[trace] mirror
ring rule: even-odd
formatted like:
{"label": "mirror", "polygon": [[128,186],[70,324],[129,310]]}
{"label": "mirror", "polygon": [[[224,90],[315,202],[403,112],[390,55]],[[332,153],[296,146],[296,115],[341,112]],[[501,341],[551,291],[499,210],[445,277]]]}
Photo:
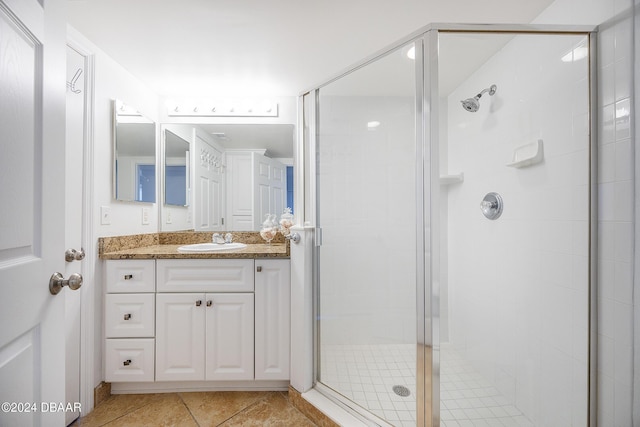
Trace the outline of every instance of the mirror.
{"label": "mirror", "polygon": [[165,128],[164,136],[164,204],[169,205],[187,207],[189,204],[190,184],[189,173],[190,155],[189,142]]}
{"label": "mirror", "polygon": [[113,107],[114,162],[113,169],[113,177],[114,199],[121,201],[130,201],[152,203],[156,202],[156,156],[155,152],[156,142],[156,126],[154,122],[141,114],[137,109],[126,104],[119,100],[114,100]]}
{"label": "mirror", "polygon": [[[160,214],[160,231],[194,230],[199,231],[259,231],[265,212],[281,215],[286,207],[294,209],[293,202],[293,154],[295,127],[290,124],[200,124],[162,124],[164,138],[164,174],[162,194],[164,198]],[[169,165],[182,166],[170,170]]]}

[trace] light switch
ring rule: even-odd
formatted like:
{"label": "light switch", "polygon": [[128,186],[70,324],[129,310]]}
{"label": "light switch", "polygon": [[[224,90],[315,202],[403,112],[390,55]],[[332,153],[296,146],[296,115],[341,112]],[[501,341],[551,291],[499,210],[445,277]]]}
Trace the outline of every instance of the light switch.
{"label": "light switch", "polygon": [[145,225],[149,225],[150,223],[150,218],[149,220],[150,212],[150,211],[148,207],[143,207],[142,210],[142,224]]}
{"label": "light switch", "polygon": [[111,223],[111,216],[110,207],[108,206],[101,206],[100,215],[101,213],[101,225],[110,225]]}

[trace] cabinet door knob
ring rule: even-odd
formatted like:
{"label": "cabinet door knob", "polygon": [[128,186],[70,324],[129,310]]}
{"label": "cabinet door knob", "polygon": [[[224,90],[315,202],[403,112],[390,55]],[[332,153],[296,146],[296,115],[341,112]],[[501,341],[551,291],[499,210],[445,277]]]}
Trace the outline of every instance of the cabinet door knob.
{"label": "cabinet door knob", "polygon": [[202,300],[197,300],[195,304],[197,307],[200,307],[202,303]]}
{"label": "cabinet door knob", "polygon": [[126,359],[123,363],[124,366],[128,366],[130,365],[132,361],[129,358],[127,361]]}
{"label": "cabinet door knob", "polygon": [[124,320],[130,320],[131,318],[131,314],[124,314]]}
{"label": "cabinet door knob", "polygon": [[258,271],[256,272],[262,272],[262,266],[257,266],[256,270]]}
{"label": "cabinet door knob", "polygon": [[212,300],[208,300],[206,304],[207,307],[211,307],[212,305]]}

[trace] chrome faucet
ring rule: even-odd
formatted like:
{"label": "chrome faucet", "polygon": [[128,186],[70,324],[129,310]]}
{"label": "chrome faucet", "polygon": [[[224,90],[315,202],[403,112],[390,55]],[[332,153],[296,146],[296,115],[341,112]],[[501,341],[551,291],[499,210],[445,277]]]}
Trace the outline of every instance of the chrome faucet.
{"label": "chrome faucet", "polygon": [[212,237],[212,242],[218,244],[224,244],[225,242],[225,238],[219,233],[214,233]]}

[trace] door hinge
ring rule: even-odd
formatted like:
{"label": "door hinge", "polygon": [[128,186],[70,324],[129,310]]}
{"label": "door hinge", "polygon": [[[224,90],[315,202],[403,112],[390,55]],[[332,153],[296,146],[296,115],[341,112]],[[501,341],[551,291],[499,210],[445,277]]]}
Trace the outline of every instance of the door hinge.
{"label": "door hinge", "polygon": [[315,235],[314,239],[315,245],[316,246],[318,247],[322,245],[322,229],[318,227],[316,228],[315,229]]}

